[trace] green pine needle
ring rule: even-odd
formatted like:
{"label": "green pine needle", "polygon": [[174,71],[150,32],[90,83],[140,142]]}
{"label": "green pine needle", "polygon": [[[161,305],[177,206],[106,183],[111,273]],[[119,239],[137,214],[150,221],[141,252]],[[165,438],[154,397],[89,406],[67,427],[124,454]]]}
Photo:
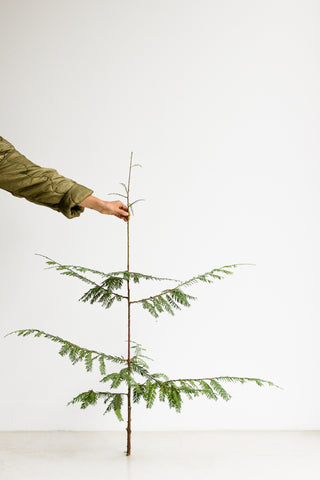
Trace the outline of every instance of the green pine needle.
{"label": "green pine needle", "polygon": [[84,360],[85,366],[87,371],[91,371],[94,360],[98,360],[99,364],[100,373],[105,374],[105,366],[103,367],[105,361],[109,361],[118,364],[125,364],[127,360],[122,357],[110,355],[100,352],[81,347],[69,341],[62,338],[37,329],[24,329],[10,332],[4,337],[14,334],[25,337],[33,334],[36,338],[42,337],[46,338],[54,342],[62,345],[59,352],[60,356],[68,356],[73,365]]}

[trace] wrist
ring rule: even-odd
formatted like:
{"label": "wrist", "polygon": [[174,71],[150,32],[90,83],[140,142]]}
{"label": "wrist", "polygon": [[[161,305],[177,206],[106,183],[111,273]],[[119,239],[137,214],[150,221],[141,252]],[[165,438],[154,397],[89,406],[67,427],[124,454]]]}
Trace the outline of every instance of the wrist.
{"label": "wrist", "polygon": [[99,211],[101,210],[102,205],[102,201],[98,198],[92,195],[90,195],[82,201],[79,205],[83,207],[93,209]]}

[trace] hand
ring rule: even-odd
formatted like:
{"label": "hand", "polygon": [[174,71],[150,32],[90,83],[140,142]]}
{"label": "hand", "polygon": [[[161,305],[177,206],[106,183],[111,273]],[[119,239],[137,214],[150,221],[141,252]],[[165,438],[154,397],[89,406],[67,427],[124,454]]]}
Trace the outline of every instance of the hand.
{"label": "hand", "polygon": [[84,207],[93,209],[103,214],[112,215],[124,220],[126,223],[130,218],[130,214],[126,205],[125,205],[120,201],[105,201],[91,195],[86,198],[86,199],[82,201],[79,205]]}
{"label": "hand", "polygon": [[113,215],[127,222],[130,218],[130,214],[126,205],[125,205],[120,201],[101,201],[99,212],[105,214]]}

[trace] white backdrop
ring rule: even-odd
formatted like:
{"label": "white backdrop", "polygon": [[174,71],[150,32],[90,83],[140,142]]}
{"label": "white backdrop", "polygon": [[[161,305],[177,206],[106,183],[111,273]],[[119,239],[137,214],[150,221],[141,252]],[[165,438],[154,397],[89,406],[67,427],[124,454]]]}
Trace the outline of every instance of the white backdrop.
{"label": "white backdrop", "polygon": [[[143,344],[153,359],[152,370],[164,371],[173,378],[228,375],[258,377],[278,383],[284,390],[250,385],[229,387],[232,401],[186,400],[181,415],[158,403],[152,411],[138,405],[133,412],[133,427],[137,430],[250,429],[316,429],[320,427],[319,348],[319,272],[319,87],[320,81],[319,2],[310,0],[243,1],[167,0],[111,0],[2,1],[0,39],[1,61],[1,135],[35,163],[52,168],[94,190],[94,195],[109,200],[108,193],[119,189],[119,181],[126,181],[130,150],[143,168],[134,172],[133,194],[148,201],[138,205],[132,222],[132,270],[184,279],[229,263],[253,263],[257,266],[239,267],[233,276],[217,284],[188,289],[199,297],[197,303],[173,317],[164,315],[156,321],[140,308],[134,310],[133,339]],[[58,346],[44,339],[5,337],[7,332],[22,328],[39,328],[84,346],[114,354],[126,354],[125,305],[110,310],[77,301],[87,288],[84,284],[47,269],[38,252],[63,263],[83,265],[106,271],[125,269],[125,222],[87,209],[79,218],[69,220],[59,213],[14,197],[1,189],[1,351],[0,429],[5,430],[33,429],[112,430],[126,428],[111,415],[102,417],[103,405],[85,410],[65,405],[74,395],[91,388],[102,388],[97,374],[86,373],[82,365],[72,366],[68,359],[58,356]]]}

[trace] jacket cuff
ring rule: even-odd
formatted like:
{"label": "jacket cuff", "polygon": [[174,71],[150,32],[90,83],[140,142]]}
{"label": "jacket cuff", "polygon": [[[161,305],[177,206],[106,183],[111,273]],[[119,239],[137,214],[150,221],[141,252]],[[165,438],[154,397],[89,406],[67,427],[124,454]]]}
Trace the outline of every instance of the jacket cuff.
{"label": "jacket cuff", "polygon": [[84,207],[77,205],[80,203],[86,198],[94,192],[90,189],[80,184],[75,183],[64,195],[60,203],[59,204],[59,208],[62,214],[69,218],[69,219],[80,216],[80,214],[84,211]]}

